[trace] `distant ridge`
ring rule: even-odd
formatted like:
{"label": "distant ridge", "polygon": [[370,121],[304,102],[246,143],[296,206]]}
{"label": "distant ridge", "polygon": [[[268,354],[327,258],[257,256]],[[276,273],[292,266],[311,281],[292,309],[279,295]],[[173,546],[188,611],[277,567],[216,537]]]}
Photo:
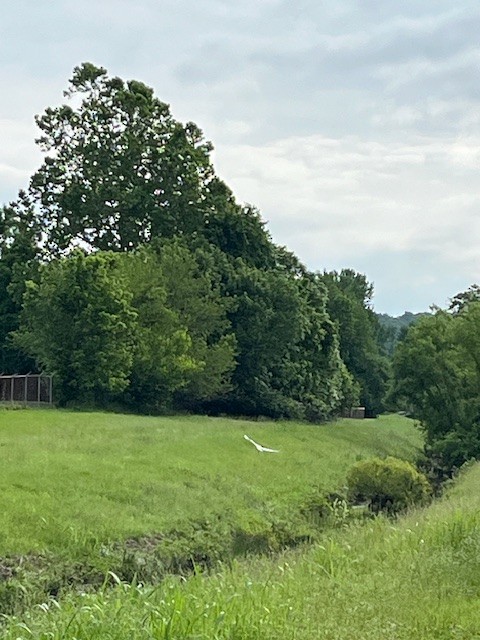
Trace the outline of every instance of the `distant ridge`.
{"label": "distant ridge", "polygon": [[395,317],[384,313],[376,313],[382,330],[381,341],[383,347],[386,353],[391,356],[397,343],[403,338],[409,326],[417,322],[423,317],[431,314],[427,312],[414,313],[406,311],[400,316]]}

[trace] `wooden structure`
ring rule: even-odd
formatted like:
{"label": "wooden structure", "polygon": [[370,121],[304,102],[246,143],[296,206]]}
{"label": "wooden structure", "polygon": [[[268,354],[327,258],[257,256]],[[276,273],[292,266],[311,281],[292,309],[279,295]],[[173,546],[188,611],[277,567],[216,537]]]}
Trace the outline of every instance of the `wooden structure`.
{"label": "wooden structure", "polygon": [[353,407],[344,409],[341,414],[343,418],[364,419],[366,416],[366,408],[361,406],[356,406],[358,407]]}
{"label": "wooden structure", "polygon": [[350,413],[349,417],[355,419],[364,419],[365,417],[365,407],[353,407],[350,409]]}

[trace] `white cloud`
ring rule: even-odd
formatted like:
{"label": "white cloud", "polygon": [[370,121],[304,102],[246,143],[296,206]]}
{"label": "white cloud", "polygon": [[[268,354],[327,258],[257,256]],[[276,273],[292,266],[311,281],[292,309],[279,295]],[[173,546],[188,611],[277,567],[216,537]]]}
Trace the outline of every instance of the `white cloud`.
{"label": "white cloud", "polygon": [[446,59],[436,59],[427,55],[416,55],[405,61],[392,64],[380,64],[374,75],[386,82],[386,86],[389,91],[398,91],[408,85],[429,79],[451,77],[460,70],[477,67],[480,60],[480,48],[476,45],[470,45],[467,42],[466,46]]}
{"label": "white cloud", "polygon": [[290,245],[309,265],[322,268],[322,260],[347,263],[369,253],[381,251],[435,251],[438,259],[468,263],[478,250],[480,231],[476,218],[480,205],[480,174],[473,178],[463,167],[473,168],[480,158],[480,140],[415,138],[409,141],[375,142],[349,137],[335,140],[318,136],[288,138],[259,148],[249,145],[221,148],[217,153],[217,166],[241,199],[256,203],[269,223],[277,242]]}
{"label": "white cloud", "polygon": [[0,149],[0,191],[3,196],[1,203],[15,198],[19,188],[27,188],[30,176],[41,161],[41,155],[32,143],[36,133],[34,125],[3,118],[0,122],[0,138],[2,142]]}

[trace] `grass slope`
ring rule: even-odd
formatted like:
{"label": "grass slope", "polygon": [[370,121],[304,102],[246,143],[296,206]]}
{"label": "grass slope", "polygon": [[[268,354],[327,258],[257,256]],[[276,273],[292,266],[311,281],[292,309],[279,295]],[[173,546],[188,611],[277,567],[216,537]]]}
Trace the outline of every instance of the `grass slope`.
{"label": "grass slope", "polygon": [[[0,522],[0,555],[51,552],[75,556],[89,549],[94,553],[105,542],[167,530],[182,529],[189,523],[211,519],[229,519],[249,526],[296,507],[313,491],[329,492],[341,485],[349,466],[359,458],[388,454],[411,458],[415,456],[421,440],[411,421],[395,415],[369,421],[343,420],[334,424],[316,426],[286,422],[256,422],[203,417],[161,418],[48,410],[7,411],[0,410],[0,488],[2,515]],[[280,449],[280,454],[260,454],[243,439],[244,432],[263,444]]]}
{"label": "grass slope", "polygon": [[409,516],[395,521],[380,519],[330,532],[321,543],[311,548],[287,552],[280,556],[238,562],[212,576],[195,576],[186,582],[171,578],[155,588],[121,584],[100,594],[69,595],[60,605],[53,602],[44,604],[22,620],[11,618],[3,636],[5,640],[49,639],[106,640],[194,639],[237,640],[352,640],[448,640],[452,639],[473,640],[480,636],[480,469],[478,464],[464,475],[447,497],[426,509],[412,512]]}

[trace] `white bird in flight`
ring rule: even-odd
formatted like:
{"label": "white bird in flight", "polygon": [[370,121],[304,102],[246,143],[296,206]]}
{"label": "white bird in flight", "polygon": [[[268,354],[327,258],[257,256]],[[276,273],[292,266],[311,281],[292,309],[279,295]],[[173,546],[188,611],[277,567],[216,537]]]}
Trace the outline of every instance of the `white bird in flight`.
{"label": "white bird in flight", "polygon": [[256,449],[260,452],[278,453],[280,451],[278,450],[277,450],[265,447],[257,443],[247,435],[244,435],[244,439],[245,439],[254,445]]}

